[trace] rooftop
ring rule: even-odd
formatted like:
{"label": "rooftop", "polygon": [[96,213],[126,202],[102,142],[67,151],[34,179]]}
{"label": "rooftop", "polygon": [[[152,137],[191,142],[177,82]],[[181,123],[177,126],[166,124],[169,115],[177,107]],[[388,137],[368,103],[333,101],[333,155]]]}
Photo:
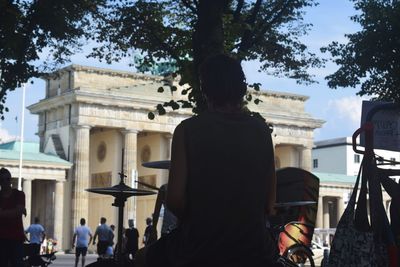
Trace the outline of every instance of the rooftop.
{"label": "rooftop", "polygon": [[[68,161],[62,159],[55,155],[43,153],[39,152],[39,144],[34,142],[23,142],[23,155],[22,157],[24,161],[27,161],[41,163],[52,163],[59,164],[67,166],[73,165]],[[21,146],[21,141],[12,141],[10,142],[0,144],[0,160],[19,160],[20,156]]]}

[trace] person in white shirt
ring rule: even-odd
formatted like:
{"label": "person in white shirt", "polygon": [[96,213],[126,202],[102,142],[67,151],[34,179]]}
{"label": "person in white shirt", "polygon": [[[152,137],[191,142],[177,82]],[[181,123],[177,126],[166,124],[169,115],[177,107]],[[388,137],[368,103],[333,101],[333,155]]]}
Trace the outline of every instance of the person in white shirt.
{"label": "person in white shirt", "polygon": [[25,231],[26,234],[29,234],[29,242],[31,245],[33,254],[36,255],[40,253],[40,248],[45,238],[45,231],[42,225],[39,223],[40,221],[38,217],[34,217],[34,223],[29,226]]}
{"label": "person in white shirt", "polygon": [[[81,218],[80,222],[80,226],[76,227],[73,237],[73,248],[76,247],[75,267],[79,266],[78,265],[80,255],[82,255],[82,259],[81,261],[82,267],[85,266],[85,258],[87,253],[88,247],[92,239],[92,234],[90,228],[86,226],[86,222],[84,218]],[[76,240],[76,245],[75,242],[75,238]]]}

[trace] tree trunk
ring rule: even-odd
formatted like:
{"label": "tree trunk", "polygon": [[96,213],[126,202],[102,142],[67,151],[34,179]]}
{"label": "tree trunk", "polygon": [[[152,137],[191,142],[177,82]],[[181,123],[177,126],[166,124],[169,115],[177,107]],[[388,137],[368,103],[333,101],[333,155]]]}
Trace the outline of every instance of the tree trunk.
{"label": "tree trunk", "polygon": [[223,19],[224,10],[231,0],[199,0],[198,7],[198,19],[194,28],[192,48],[193,46],[193,82],[194,96],[197,101],[197,107],[200,111],[205,108],[204,103],[201,99],[202,98],[199,86],[198,70],[200,65],[208,56],[224,52],[224,42]]}

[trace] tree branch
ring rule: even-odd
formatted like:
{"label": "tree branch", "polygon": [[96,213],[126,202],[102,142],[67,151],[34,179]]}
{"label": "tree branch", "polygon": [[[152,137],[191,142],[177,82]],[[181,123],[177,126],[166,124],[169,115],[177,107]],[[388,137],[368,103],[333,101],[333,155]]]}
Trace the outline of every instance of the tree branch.
{"label": "tree branch", "polygon": [[255,31],[254,26],[257,16],[260,10],[262,4],[262,0],[257,0],[250,15],[247,19],[246,22],[250,27],[246,30],[244,31],[240,45],[239,44],[238,54],[244,53],[250,47],[252,42],[251,41],[252,36]]}
{"label": "tree branch", "polygon": [[279,18],[281,18],[284,13],[288,7],[290,3],[291,0],[286,0],[288,1],[284,2],[282,8],[278,11],[280,12],[276,12],[276,9],[271,12],[271,14],[275,14],[271,20],[267,21],[265,21],[264,25],[261,27],[262,29],[256,37],[258,41],[264,34],[265,33],[270,30],[275,23],[276,23]]}

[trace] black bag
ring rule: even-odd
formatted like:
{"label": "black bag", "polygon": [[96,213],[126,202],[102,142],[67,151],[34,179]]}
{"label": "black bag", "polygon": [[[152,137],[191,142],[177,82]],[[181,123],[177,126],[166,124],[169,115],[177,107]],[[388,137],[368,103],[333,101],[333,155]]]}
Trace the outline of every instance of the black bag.
{"label": "black bag", "polygon": [[[328,265],[330,267],[376,267],[389,266],[389,256],[388,249],[393,243],[393,237],[390,230],[388,219],[386,215],[382,200],[382,192],[379,179],[377,173],[375,158],[364,157],[360,169],[353,191],[348,204],[337,226],[335,235],[332,242]],[[371,224],[369,223],[367,209],[367,191],[369,194],[370,214]],[[361,179],[361,186],[356,207],[356,203],[358,188]]]}

